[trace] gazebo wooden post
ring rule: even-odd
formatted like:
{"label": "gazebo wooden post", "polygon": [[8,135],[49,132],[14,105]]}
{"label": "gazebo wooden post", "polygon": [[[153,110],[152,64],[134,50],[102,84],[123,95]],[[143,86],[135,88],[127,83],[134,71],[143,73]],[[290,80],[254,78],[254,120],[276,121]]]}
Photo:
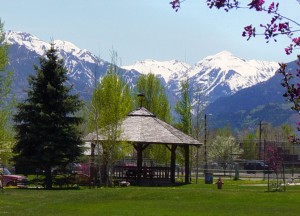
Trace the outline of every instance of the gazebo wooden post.
{"label": "gazebo wooden post", "polygon": [[95,144],[93,143],[91,143],[91,149],[90,164],[90,183],[92,184],[94,183],[95,173]]}
{"label": "gazebo wooden post", "polygon": [[143,150],[145,150],[149,144],[144,144],[144,145],[141,143],[136,143],[138,144],[134,144],[134,148],[136,149],[137,153],[137,183],[139,184],[141,181],[142,168],[143,158],[142,159],[143,153],[142,155]]}
{"label": "gazebo wooden post", "polygon": [[170,179],[172,183],[175,183],[175,177],[176,161],[176,151],[177,145],[172,145],[170,149],[168,146],[168,148],[171,152],[171,162],[170,167],[171,171],[170,175]]}
{"label": "gazebo wooden post", "polygon": [[190,170],[189,155],[189,145],[185,145],[184,147],[185,157],[185,182],[186,184],[190,183],[190,173],[189,168]]}
{"label": "gazebo wooden post", "polygon": [[134,145],[136,146],[137,156],[137,183],[139,184],[141,180],[142,166],[142,160],[143,162],[142,155],[143,148],[142,144],[136,144],[138,145]]}

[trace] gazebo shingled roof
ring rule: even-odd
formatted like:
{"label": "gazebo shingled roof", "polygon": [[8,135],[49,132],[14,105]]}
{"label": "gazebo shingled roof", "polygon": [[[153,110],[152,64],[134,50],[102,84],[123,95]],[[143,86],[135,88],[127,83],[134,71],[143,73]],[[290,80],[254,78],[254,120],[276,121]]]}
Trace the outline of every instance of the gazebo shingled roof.
{"label": "gazebo shingled roof", "polygon": [[[121,136],[119,137],[119,141],[126,141],[134,143],[155,144],[166,144],[189,145],[203,145],[200,142],[182,132],[170,125],[157,118],[154,114],[150,112],[142,107],[129,113],[123,121],[121,125]],[[88,141],[92,141],[97,139],[95,131],[87,135],[84,140]],[[107,139],[102,135],[98,135],[98,141],[103,141]]]}

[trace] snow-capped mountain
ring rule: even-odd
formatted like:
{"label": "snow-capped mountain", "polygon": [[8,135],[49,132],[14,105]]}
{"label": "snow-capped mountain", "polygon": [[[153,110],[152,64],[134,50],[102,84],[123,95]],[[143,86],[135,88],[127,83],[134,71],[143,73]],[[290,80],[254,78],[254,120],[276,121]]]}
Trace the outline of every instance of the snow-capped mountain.
{"label": "snow-capped mountain", "polygon": [[[94,76],[95,72],[90,70],[89,65],[97,65],[101,67],[105,65],[104,61],[97,58],[91,53],[89,51],[80,49],[70,42],[58,40],[53,40],[51,43],[55,44],[55,47],[58,51],[60,57],[64,59],[67,70],[68,68],[70,78],[77,80],[81,78],[83,72],[87,76],[88,86],[91,86],[95,83],[91,80],[94,80]],[[50,43],[43,41],[32,35],[28,33],[13,31],[9,31],[6,35],[6,42],[14,48],[16,45],[19,52],[22,49],[34,53],[39,56],[43,56],[50,47]]]}
{"label": "snow-capped mountain", "polygon": [[[166,90],[172,108],[180,96],[181,81],[187,77],[189,78],[191,96],[200,95],[204,95],[206,104],[211,103],[217,99],[226,96],[231,95],[241,90],[255,85],[271,78],[279,67],[277,63],[252,60],[247,61],[239,58],[226,51],[224,51],[215,55],[209,56],[192,65],[175,60],[167,61],[148,60],[140,61],[133,65],[120,68],[118,73],[133,89],[140,74],[154,73],[160,77]],[[69,82],[73,87],[74,91],[80,94],[83,98],[88,99],[91,97],[95,84],[106,72],[109,67],[110,63],[98,58],[89,51],[80,49],[75,45],[66,41],[55,40],[51,42],[54,43],[59,55],[63,58],[68,72]],[[10,69],[14,70],[13,87],[13,91],[19,98],[23,98],[27,95],[23,92],[28,88],[27,76],[34,73],[33,65],[39,65],[39,58],[45,54],[46,50],[50,48],[50,43],[43,41],[28,33],[13,31],[6,32],[6,42],[10,44],[9,61]]]}
{"label": "snow-capped mountain", "polygon": [[200,61],[193,66],[188,73],[191,77],[191,86],[196,86],[201,92],[208,100],[208,102],[213,101],[221,97],[226,96],[232,95],[241,90],[250,87],[267,80],[274,76],[280,65],[276,62],[271,62],[252,60],[244,60],[237,57],[226,51],[223,51],[213,56],[209,56]]}
{"label": "snow-capped mountain", "polygon": [[[17,44],[24,47],[30,51],[36,52],[38,55],[43,56],[45,53],[50,47],[50,43],[43,41],[32,35],[31,34],[18,31],[8,31],[6,34],[5,41],[9,44],[14,45],[12,44]],[[68,55],[72,55],[77,56],[79,60],[88,62],[93,63],[97,63],[98,59],[91,53],[85,49],[83,50],[79,48],[70,42],[58,40],[53,40],[52,43],[55,44],[55,47],[59,52],[63,58],[68,57]]]}
{"label": "snow-capped mountain", "polygon": [[242,89],[255,85],[259,83],[267,80],[274,76],[280,65],[276,62],[271,62],[252,60],[248,60],[241,59],[235,56],[227,51],[223,51],[213,56],[209,56],[200,61],[193,66],[188,72],[189,76],[197,83],[207,87],[205,92],[208,94],[216,88],[221,82],[223,86],[228,86],[230,92],[235,92]]}
{"label": "snow-capped mountain", "polygon": [[172,78],[175,74],[181,74],[185,72],[191,67],[189,64],[175,60],[167,61],[146,60],[142,60],[144,61],[139,61],[134,64],[135,65],[124,66],[121,68],[128,70],[135,70],[141,73],[142,74],[146,74],[151,73],[158,76],[162,77],[167,84]]}
{"label": "snow-capped mountain", "polygon": [[[257,129],[257,128],[261,121],[267,123],[271,123],[273,127],[285,124],[290,124],[297,132],[298,123],[300,120],[300,115],[295,111],[290,108],[294,105],[283,96],[286,90],[281,84],[283,81],[284,76],[278,72],[274,76],[266,81],[245,89],[240,90],[236,94],[226,97],[219,98],[207,106],[205,112],[213,115],[210,117],[210,121],[215,123],[213,127],[224,127],[229,124],[233,128],[238,128]],[[295,61],[287,64],[287,71],[295,75],[297,72],[298,67]],[[296,80],[291,80],[292,82]]]}
{"label": "snow-capped mountain", "polygon": [[157,75],[161,75],[167,84],[166,89],[171,91],[176,95],[180,94],[180,82],[188,76],[192,93],[200,93],[209,99],[209,101],[213,101],[218,98],[224,96],[231,95],[242,89],[247,88],[267,80],[274,76],[279,67],[278,63],[274,62],[270,62],[253,60],[245,60],[237,57],[227,51],[224,51],[212,56],[209,56],[191,66],[183,62],[180,62],[175,60],[162,62],[153,60],[148,60],[140,61],[133,65],[122,67],[125,69],[135,70],[143,74],[152,73]]}
{"label": "snow-capped mountain", "polygon": [[[79,48],[70,42],[58,40],[55,40],[51,42],[58,51],[58,55],[63,59],[68,72],[69,82],[73,87],[74,91],[80,94],[85,99],[90,98],[91,95],[96,82],[105,74],[110,64],[110,63],[98,58],[90,52]],[[13,91],[18,97],[23,98],[25,94],[24,91],[28,86],[27,78],[29,74],[34,74],[33,65],[39,65],[38,57],[45,56],[46,50],[50,48],[50,43],[43,41],[28,33],[13,31],[8,31],[5,36],[5,41],[10,45],[9,60],[9,65],[14,72]],[[126,71],[126,76],[124,73],[124,79],[129,82],[134,82],[140,74],[137,72]],[[123,73],[125,70],[120,69],[120,73]]]}

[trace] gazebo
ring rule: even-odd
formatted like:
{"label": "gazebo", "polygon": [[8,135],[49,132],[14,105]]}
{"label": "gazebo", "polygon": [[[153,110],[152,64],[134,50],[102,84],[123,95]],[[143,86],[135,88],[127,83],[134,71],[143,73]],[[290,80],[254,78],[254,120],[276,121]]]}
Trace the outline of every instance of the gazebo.
{"label": "gazebo", "polygon": [[[190,183],[190,162],[189,160],[190,146],[200,147],[203,144],[189,136],[163,121],[159,119],[152,113],[143,107],[141,107],[129,113],[126,118],[122,121],[121,126],[121,134],[117,141],[125,141],[132,144],[136,152],[137,157],[136,162],[136,171],[137,176],[136,177],[137,183],[140,183],[142,179],[143,167],[143,151],[150,145],[159,145],[157,144],[165,145],[169,149],[171,153],[170,170],[170,179],[171,183],[175,183],[176,155],[176,150],[178,146],[182,147],[184,148],[185,164],[185,183]],[[93,154],[94,155],[95,146],[96,141],[103,142],[107,139],[101,135],[97,136],[96,131],[87,135],[84,140],[91,143],[91,160],[94,160]],[[90,162],[93,163],[94,161]]]}

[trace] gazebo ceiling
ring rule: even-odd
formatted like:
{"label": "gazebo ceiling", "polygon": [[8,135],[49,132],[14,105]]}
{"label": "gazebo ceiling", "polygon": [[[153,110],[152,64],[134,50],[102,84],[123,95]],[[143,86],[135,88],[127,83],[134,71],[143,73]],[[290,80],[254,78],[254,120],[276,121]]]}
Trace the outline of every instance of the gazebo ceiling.
{"label": "gazebo ceiling", "polygon": [[[150,112],[142,107],[129,113],[123,121],[121,125],[121,135],[118,141],[126,141],[134,143],[155,144],[166,144],[189,145],[203,145],[200,142],[182,132],[170,125],[164,122],[157,118],[154,114]],[[87,135],[84,139],[86,141],[90,141],[97,140],[95,131]],[[98,140],[103,141],[108,140],[102,135],[98,135]]]}

